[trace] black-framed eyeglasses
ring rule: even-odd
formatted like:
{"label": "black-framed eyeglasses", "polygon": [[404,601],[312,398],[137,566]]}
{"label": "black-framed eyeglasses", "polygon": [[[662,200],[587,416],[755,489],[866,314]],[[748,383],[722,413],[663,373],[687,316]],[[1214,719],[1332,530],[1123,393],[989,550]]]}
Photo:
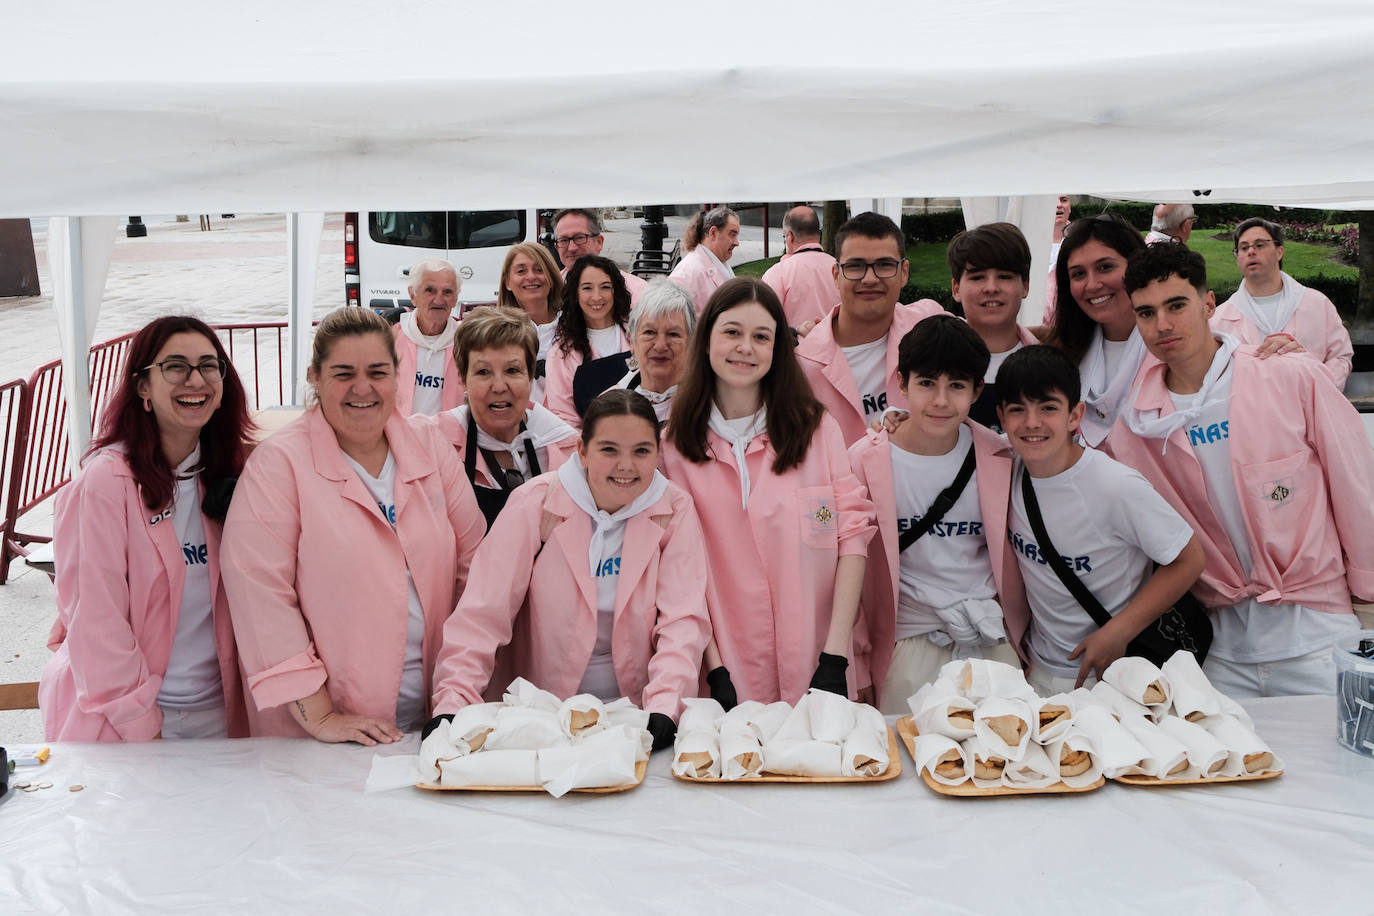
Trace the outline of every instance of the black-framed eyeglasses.
{"label": "black-framed eyeglasses", "polygon": [[1236,249],[1238,253],[1244,254],[1251,251],[1262,252],[1275,244],[1274,240],[1266,239],[1259,239],[1252,242],[1248,242],[1239,244]]}
{"label": "black-framed eyeglasses", "polygon": [[872,262],[857,260],[846,261],[840,264],[841,273],[844,278],[854,282],[864,279],[870,269],[878,279],[889,279],[895,277],[906,259],[901,259],[881,259]]}
{"label": "black-framed eyeglasses", "polygon": [[172,384],[184,384],[189,378],[192,371],[198,372],[206,383],[214,383],[222,380],[227,368],[225,360],[221,358],[206,359],[194,365],[181,358],[169,358],[157,363],[153,363],[138,370],[139,374],[155,367],[159,369],[164,379]]}
{"label": "black-framed eyeglasses", "polygon": [[586,233],[580,233],[567,237],[555,238],[554,241],[555,246],[560,249],[565,249],[574,243],[580,246],[585,244],[597,235]]}

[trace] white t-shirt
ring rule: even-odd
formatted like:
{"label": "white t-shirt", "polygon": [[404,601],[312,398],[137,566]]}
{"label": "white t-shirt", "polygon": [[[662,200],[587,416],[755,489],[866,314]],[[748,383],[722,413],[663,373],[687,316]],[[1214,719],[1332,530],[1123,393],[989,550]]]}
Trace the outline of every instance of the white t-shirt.
{"label": "white t-shirt", "polygon": [[[416,348],[416,367],[415,382],[412,405],[412,413],[430,416],[436,415],[441,410],[446,366],[447,361],[453,358],[452,348],[433,349],[421,346]],[[442,334],[431,337],[425,337],[424,341],[436,346]]]}
{"label": "white t-shirt", "polygon": [[988,368],[984,378],[985,383],[995,383],[997,373],[1000,367],[1011,354],[1016,352],[1024,347],[1024,344],[1019,341],[1009,350],[999,353],[990,353],[990,359]]}
{"label": "white t-shirt", "polygon": [[1113,341],[1106,338],[1104,333],[1103,338],[1103,352],[1107,378],[1114,378],[1120,368],[1123,357],[1131,342],[1130,338],[1120,341]]}
{"label": "white t-shirt", "polygon": [[613,701],[621,696],[612,659],[612,633],[616,592],[620,581],[620,570],[625,526],[623,522],[607,531],[600,561],[595,574],[597,597],[597,635],[592,653],[577,693],[589,693],[604,701]]}
{"label": "white t-shirt", "polygon": [[627,348],[622,345],[622,330],[614,324],[610,327],[603,329],[589,329],[587,334],[594,358],[600,358],[623,352]]}
{"label": "white t-shirt", "polygon": [[[1210,652],[1221,659],[1249,665],[1300,656],[1327,646],[1348,632],[1358,629],[1358,619],[1353,614],[1331,614],[1292,603],[1261,604],[1252,597],[1235,605],[1212,611],[1214,639]],[[1205,408],[1184,432],[1203,473],[1209,501],[1234,549],[1245,574],[1248,578],[1252,567],[1252,556],[1234,480],[1234,472],[1229,449],[1229,401],[1233,376],[1229,366],[1210,391],[1212,406]],[[1183,395],[1170,393],[1175,410],[1189,410],[1204,394]]]}
{"label": "white t-shirt", "polygon": [[[1073,466],[1053,477],[1032,479],[1046,531],[1069,566],[1110,614],[1117,614],[1152,575],[1152,563],[1170,564],[1193,536],[1193,530],[1137,472],[1092,449],[1086,449]],[[1066,657],[1098,626],[1070,593],[1043,558],[1027,517],[1021,490],[1024,467],[1017,460],[1011,491],[1010,539],[1017,556],[1032,614],[1031,647],[1038,663],[1058,677],[1074,677],[1079,668]]]}
{"label": "white t-shirt", "polygon": [[866,425],[878,419],[887,407],[887,373],[886,358],[888,337],[885,335],[876,341],[855,346],[841,348],[855,381]]}
{"label": "white t-shirt", "polygon": [[[951,509],[932,529],[899,554],[899,589],[895,639],[899,640],[936,631],[943,625],[932,609],[949,607],[966,598],[992,599],[996,592],[979,502],[976,475],[971,478]],[[957,445],[943,456],[916,455],[893,445],[890,450],[899,536],[918,523],[941,492],[955,480],[973,439],[968,428],[961,426]]]}
{"label": "white t-shirt", "polygon": [[1272,327],[1284,308],[1286,296],[1282,288],[1279,293],[1267,296],[1250,296],[1256,311],[1266,317]]}
{"label": "white t-shirt", "polygon": [[[426,703],[428,696],[424,675],[422,650],[425,625],[424,612],[411,574],[407,566],[408,606],[405,654],[396,711],[396,725],[403,730],[410,730],[424,724]],[[349,456],[345,457],[375,500],[382,515],[394,529],[396,514],[394,493],[396,474],[394,456],[389,452],[379,476],[375,478]]]}
{"label": "white t-shirt", "polygon": [[207,541],[201,509],[198,477],[188,472],[200,463],[200,450],[198,446],[176,470],[173,523],[185,565],[185,577],[176,627],[166,673],[156,701],[159,705],[170,709],[203,710],[223,705],[223,692],[214,624]]}

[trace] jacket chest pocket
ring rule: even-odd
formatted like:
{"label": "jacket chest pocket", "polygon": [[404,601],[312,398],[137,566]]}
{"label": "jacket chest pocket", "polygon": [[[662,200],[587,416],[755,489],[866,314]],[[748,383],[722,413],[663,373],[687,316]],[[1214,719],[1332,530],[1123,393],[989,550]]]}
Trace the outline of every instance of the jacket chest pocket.
{"label": "jacket chest pocket", "polygon": [[1325,488],[1323,483],[1321,466],[1311,452],[1301,452],[1283,458],[1239,466],[1242,500],[1257,513],[1262,525],[1275,518],[1291,518],[1291,514],[1301,506],[1310,505],[1319,494],[1325,502]]}
{"label": "jacket chest pocket", "polygon": [[798,488],[795,494],[801,541],[804,546],[815,549],[836,549],[839,523],[838,512],[833,487],[829,486]]}

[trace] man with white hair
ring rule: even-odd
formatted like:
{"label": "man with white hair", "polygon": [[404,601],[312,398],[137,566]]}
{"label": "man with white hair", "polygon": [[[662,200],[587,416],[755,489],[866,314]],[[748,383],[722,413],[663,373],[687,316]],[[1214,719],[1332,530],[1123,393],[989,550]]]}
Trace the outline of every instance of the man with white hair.
{"label": "man with white hair", "polygon": [[670,274],[670,279],[687,291],[700,314],[713,292],[735,275],[726,264],[739,242],[740,221],[736,213],[728,207],[722,205],[694,216],[684,231],[682,242],[687,252]]}
{"label": "man with white hair", "polygon": [[824,251],[820,243],[821,226],[815,210],[802,204],[789,210],[783,219],[783,234],[785,253],[782,259],[763,274],[762,279],[777,292],[790,326],[797,327],[808,321],[814,321],[826,315],[839,300],[833,273],[836,259]]}
{"label": "man with white hair", "polygon": [[451,352],[458,322],[452,317],[462,282],[449,261],[434,257],[424,257],[410,267],[408,292],[414,308],[403,315],[393,329],[398,359],[396,410],[403,415],[420,414],[433,415],[462,405],[464,390]]}
{"label": "man with white hair", "polygon": [[[563,266],[563,277],[567,276],[568,271],[578,259],[587,255],[601,255],[605,241],[599,217],[591,210],[579,208],[566,208],[555,213],[552,222],[554,230],[554,244]],[[647,280],[621,270],[621,275],[630,294],[632,309],[636,306],[640,297],[647,287]]]}
{"label": "man with white hair", "polygon": [[1186,244],[1190,236],[1196,218],[1194,209],[1191,204],[1159,204],[1154,208],[1151,227],[1145,238],[1146,244],[1151,244],[1173,240]]}

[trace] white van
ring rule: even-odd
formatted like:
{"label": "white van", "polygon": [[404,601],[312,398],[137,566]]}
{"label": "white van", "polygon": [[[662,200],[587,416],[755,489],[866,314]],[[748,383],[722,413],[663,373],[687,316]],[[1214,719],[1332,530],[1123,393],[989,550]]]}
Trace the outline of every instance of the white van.
{"label": "white van", "polygon": [[511,244],[537,241],[540,229],[538,211],[529,210],[350,212],[345,214],[345,289],[347,305],[366,306],[378,311],[410,306],[408,269],[421,256],[443,257],[455,266],[462,280],[458,314],[474,306],[495,303],[502,263]]}

